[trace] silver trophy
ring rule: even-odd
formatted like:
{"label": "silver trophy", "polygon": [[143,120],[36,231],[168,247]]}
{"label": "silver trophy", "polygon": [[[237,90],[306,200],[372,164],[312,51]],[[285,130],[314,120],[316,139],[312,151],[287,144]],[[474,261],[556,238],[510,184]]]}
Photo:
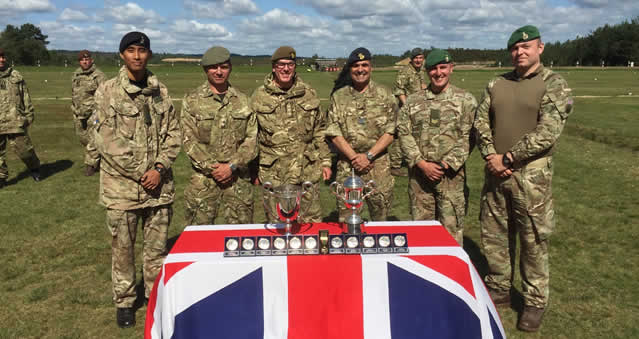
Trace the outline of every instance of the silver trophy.
{"label": "silver trophy", "polygon": [[[264,197],[264,208],[266,212],[271,220],[279,220],[285,223],[285,229],[286,235],[291,235],[292,224],[302,217],[309,206],[305,206],[304,212],[301,208],[301,198],[313,188],[313,184],[307,181],[300,185],[286,184],[275,187],[269,182],[263,183]],[[272,215],[272,210],[276,210],[277,215]]]}
{"label": "silver trophy", "polygon": [[360,234],[363,221],[359,213],[366,198],[376,191],[376,184],[372,179],[366,183],[358,176],[356,176],[353,169],[351,176],[347,177],[343,184],[334,181],[330,186],[331,192],[336,196],[338,201],[343,203],[347,208],[351,210],[351,214],[345,221],[347,228],[347,232],[350,234]]}

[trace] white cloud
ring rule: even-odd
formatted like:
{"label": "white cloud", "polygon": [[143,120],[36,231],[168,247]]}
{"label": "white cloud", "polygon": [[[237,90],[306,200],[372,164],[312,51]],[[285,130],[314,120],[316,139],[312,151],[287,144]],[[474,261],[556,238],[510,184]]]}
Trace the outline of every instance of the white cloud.
{"label": "white cloud", "polygon": [[138,4],[129,2],[123,5],[104,8],[104,18],[109,19],[118,23],[137,24],[159,24],[164,22],[164,19],[153,10],[146,10],[139,6]]}
{"label": "white cloud", "polygon": [[18,12],[50,12],[55,11],[56,7],[48,0],[0,0],[0,12],[6,12],[8,13],[17,11]]}
{"label": "white cloud", "polygon": [[194,36],[216,38],[216,39],[225,38],[230,38],[231,34],[222,26],[214,23],[210,24],[204,24],[194,20],[177,20],[171,27],[172,31],[181,35]]}
{"label": "white cloud", "polygon": [[84,13],[80,11],[74,10],[69,8],[65,8],[60,15],[58,19],[62,21],[85,21],[89,20],[89,16],[88,16]]}
{"label": "white cloud", "polygon": [[210,18],[221,19],[233,16],[249,15],[258,13],[259,10],[256,4],[250,0],[211,0],[207,1],[185,0],[184,3],[185,8],[191,10],[192,14],[197,18]]}

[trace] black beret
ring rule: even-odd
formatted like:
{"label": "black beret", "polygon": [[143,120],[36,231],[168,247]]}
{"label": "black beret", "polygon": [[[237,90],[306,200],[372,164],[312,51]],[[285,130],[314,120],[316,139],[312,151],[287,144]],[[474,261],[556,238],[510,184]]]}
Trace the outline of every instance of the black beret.
{"label": "black beret", "polygon": [[89,58],[91,58],[91,53],[87,50],[86,49],[81,51],[78,54],[78,60],[80,60],[86,57]]}
{"label": "black beret", "polygon": [[147,35],[141,32],[134,31],[129,33],[125,34],[120,43],[119,48],[120,54],[127,48],[131,45],[136,45],[144,47],[147,49],[150,49],[150,41]]}
{"label": "black beret", "polygon": [[353,63],[364,60],[371,60],[371,54],[369,50],[363,47],[359,47],[352,51],[348,59],[347,64],[349,68]]}
{"label": "black beret", "polygon": [[4,56],[5,54],[4,49],[0,48],[0,56]]}

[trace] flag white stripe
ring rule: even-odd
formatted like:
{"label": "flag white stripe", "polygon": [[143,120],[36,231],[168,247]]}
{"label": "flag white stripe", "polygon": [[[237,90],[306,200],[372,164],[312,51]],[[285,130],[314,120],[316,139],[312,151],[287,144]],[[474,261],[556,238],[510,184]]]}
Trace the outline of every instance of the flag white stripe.
{"label": "flag white stripe", "polygon": [[363,295],[363,317],[364,339],[386,339],[391,337],[388,282],[387,261],[379,258],[368,256],[362,256],[362,277],[363,283],[362,287]]}
{"label": "flag white stripe", "polygon": [[264,321],[264,339],[285,339],[288,335],[288,290],[287,267],[287,261],[286,257],[275,257],[273,261],[269,261],[268,265],[263,265],[263,289]]}

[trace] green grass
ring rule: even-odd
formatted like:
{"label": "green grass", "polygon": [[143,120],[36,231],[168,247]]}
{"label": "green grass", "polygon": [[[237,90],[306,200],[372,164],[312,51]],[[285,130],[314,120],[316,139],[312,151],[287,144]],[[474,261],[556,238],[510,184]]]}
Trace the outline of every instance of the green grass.
{"label": "green grass", "polygon": [[[551,240],[551,304],[540,333],[527,335],[516,330],[517,308],[499,310],[509,338],[638,338],[639,328],[636,319],[639,312],[639,271],[637,267],[639,230],[639,160],[639,85],[637,71],[625,69],[573,68],[558,70],[569,82],[575,96],[575,109],[558,144],[555,157],[554,196],[558,226]],[[40,183],[33,182],[22,164],[9,149],[10,185],[0,191],[0,254],[4,258],[0,270],[0,291],[4,305],[0,309],[0,338],[129,338],[142,336],[145,307],[137,312],[138,325],[134,329],[120,330],[114,323],[115,311],[111,301],[110,258],[110,237],[105,224],[105,210],[97,204],[99,178],[83,176],[82,150],[74,134],[69,107],[71,68],[20,68],[27,80],[36,110],[36,120],[30,133],[48,176]],[[468,162],[469,184],[471,190],[469,214],[466,219],[465,246],[481,274],[486,271],[479,244],[478,202],[483,178],[483,165],[476,151]],[[194,65],[151,67],[168,87],[171,97],[178,99],[205,80],[201,69]],[[174,240],[185,226],[183,192],[191,168],[182,153],[175,164],[177,195],[170,235]],[[489,78],[507,69],[476,71],[456,70],[453,75],[453,83],[472,92],[478,99]],[[236,67],[231,79],[234,85],[249,95],[261,83],[268,68],[253,72],[246,67]],[[302,77],[316,88],[325,109],[336,73],[318,73],[301,71]],[[402,220],[409,219],[405,177],[396,180],[396,190],[392,217]],[[325,216],[335,209],[335,202],[326,185],[322,189],[322,204]],[[391,86],[395,76],[394,71],[376,71],[373,76],[376,81]],[[264,220],[261,206],[257,200],[255,222]],[[102,68],[112,77],[118,69],[112,66]],[[182,102],[175,99],[178,110]]]}

